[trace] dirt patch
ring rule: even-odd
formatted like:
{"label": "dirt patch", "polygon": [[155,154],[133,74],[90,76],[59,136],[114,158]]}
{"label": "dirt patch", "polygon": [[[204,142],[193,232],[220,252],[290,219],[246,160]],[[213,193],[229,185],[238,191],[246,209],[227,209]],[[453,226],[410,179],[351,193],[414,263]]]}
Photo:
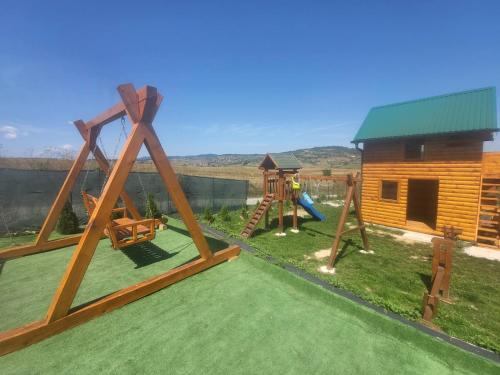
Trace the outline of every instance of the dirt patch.
{"label": "dirt patch", "polygon": [[[304,209],[298,208],[297,211],[297,216],[303,218],[310,216]],[[293,210],[291,210],[287,212],[284,214],[287,216],[293,216]]]}
{"label": "dirt patch", "polygon": [[322,259],[329,257],[331,250],[331,248],[327,248],[329,249],[323,249],[315,252],[314,254],[315,258],[319,260]]}

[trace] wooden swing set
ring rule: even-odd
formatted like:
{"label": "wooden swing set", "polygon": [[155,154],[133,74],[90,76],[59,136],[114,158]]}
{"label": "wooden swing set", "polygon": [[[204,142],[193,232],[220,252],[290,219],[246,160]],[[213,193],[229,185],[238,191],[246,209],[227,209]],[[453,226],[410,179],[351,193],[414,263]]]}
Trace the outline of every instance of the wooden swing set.
{"label": "wooden swing set", "polygon": [[[34,244],[5,250],[0,256],[4,260],[77,244],[63,277],[53,297],[44,319],[0,333],[0,355],[15,351],[85,322],[150,294],[213,266],[239,255],[240,249],[237,245],[213,253],[197,222],[167,157],[151,124],[164,97],[154,87],[146,86],[136,91],[132,84],[124,84],[117,87],[122,101],[86,123],[81,120],[73,122],[83,138],[84,143],[53,204]],[[118,291],[84,305],[72,307],[74,299],[99,242],[103,235],[109,236],[115,248],[121,248],[135,243],[152,240],[155,234],[155,219],[143,219],[124,189],[125,182],[144,143],[199,253],[199,258],[164,273]],[[94,155],[98,165],[108,177],[100,197],[84,196],[90,217],[83,234],[50,241],[49,236],[54,228],[60,213],[90,153]],[[103,126],[123,117],[127,115],[133,126],[118,159],[112,169],[97,144],[97,138]],[[122,219],[111,221],[110,217],[120,197],[126,206],[120,209],[124,215]],[[132,218],[125,216],[128,210]]]}
{"label": "wooden swing set", "polygon": [[[263,198],[259,205],[249,219],[242,231],[241,235],[246,238],[251,237],[261,220],[265,219],[265,227],[269,228],[269,211],[274,201],[278,203],[278,234],[283,235],[284,231],[284,202],[290,201],[293,207],[292,214],[292,231],[298,234],[298,217],[297,208],[300,191],[300,186],[295,179],[301,182],[341,182],[346,184],[346,192],[342,212],[336,229],[336,233],[326,267],[328,272],[332,272],[338,253],[341,241],[343,236],[354,231],[359,231],[362,239],[364,251],[368,253],[373,253],[370,249],[365,224],[363,220],[359,195],[359,185],[362,181],[360,173],[343,175],[325,176],[300,174],[298,170],[302,168],[299,161],[294,157],[286,156],[278,156],[274,154],[267,154],[259,167],[263,172]],[[346,228],[351,203],[353,204],[358,226]],[[297,190],[294,185],[299,185]]]}

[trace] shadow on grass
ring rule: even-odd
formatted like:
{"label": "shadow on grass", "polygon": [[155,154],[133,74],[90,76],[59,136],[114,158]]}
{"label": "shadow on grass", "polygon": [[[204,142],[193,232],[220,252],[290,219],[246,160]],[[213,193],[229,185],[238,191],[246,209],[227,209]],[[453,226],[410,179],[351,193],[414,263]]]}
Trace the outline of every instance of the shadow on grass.
{"label": "shadow on grass", "polygon": [[170,253],[164,250],[158,246],[151,242],[144,242],[124,248],[122,251],[129,259],[135,263],[136,269],[148,266],[153,264],[170,258],[174,256],[179,253],[179,251]]}
{"label": "shadow on grass", "polygon": [[[230,245],[229,244],[216,238],[210,237],[205,236],[206,239],[212,252],[215,252],[226,248]],[[189,238],[191,238],[189,231],[183,228],[180,228],[175,226],[169,225],[167,229],[167,230],[171,230],[175,232],[185,236]],[[189,245],[191,244],[190,242]]]}
{"label": "shadow on grass", "polygon": [[336,259],[334,265],[334,266],[338,264],[338,262],[347,257],[358,251],[364,249],[351,239],[349,237],[348,239],[342,240],[343,243],[342,247],[338,250]]}
{"label": "shadow on grass", "polygon": [[423,284],[424,284],[428,291],[430,291],[432,287],[432,279],[431,275],[427,274],[424,274],[419,272],[418,274]]}

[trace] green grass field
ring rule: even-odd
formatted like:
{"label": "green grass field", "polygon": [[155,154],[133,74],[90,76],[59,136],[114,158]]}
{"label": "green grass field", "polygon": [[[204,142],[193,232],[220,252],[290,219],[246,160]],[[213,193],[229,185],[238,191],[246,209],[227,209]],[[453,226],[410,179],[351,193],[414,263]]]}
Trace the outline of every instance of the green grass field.
{"label": "green grass field", "polygon": [[[369,241],[375,254],[365,255],[358,252],[362,245],[359,233],[353,233],[345,238],[349,241],[343,243],[343,249],[339,254],[336,266],[337,274],[333,276],[320,273],[318,269],[320,265],[326,264],[326,259],[316,260],[314,252],[331,247],[341,209],[325,205],[318,205],[318,209],[328,217],[324,223],[300,217],[301,232],[295,235],[289,231],[286,237],[275,237],[277,221],[274,216],[276,209],[272,211],[271,231],[264,231],[262,222],[254,235],[248,241],[238,236],[245,224],[238,211],[231,212],[229,222],[216,218],[212,226],[243,240],[259,250],[261,255],[270,255],[281,261],[292,264],[336,286],[350,291],[362,298],[412,320],[420,320],[423,294],[430,284],[432,251],[431,244],[409,244],[393,238],[388,230],[379,233],[369,232]],[[452,305],[440,303],[438,316],[433,320],[445,333],[500,353],[500,322],[496,317],[500,317],[500,262],[470,257],[460,249],[454,253],[451,289]],[[291,229],[291,216],[285,216],[285,225]],[[354,217],[349,218],[350,222],[355,223]]]}
{"label": "green grass field", "polygon": [[[120,373],[214,373],[248,374],[361,373],[467,374],[471,373],[492,374],[500,372],[499,365],[464,351],[329,292],[259,258],[244,253],[236,260],[222,264],[80,326],[14,353],[0,357],[1,374]],[[77,297],[77,305],[180,264],[194,257],[197,251],[181,223],[172,219],[168,230],[159,233],[152,245],[133,248],[126,252],[112,250],[107,240],[101,241]],[[0,275],[0,300],[1,330],[42,317],[71,253],[71,247],[5,262]],[[210,238],[213,249],[224,248],[226,244]]]}

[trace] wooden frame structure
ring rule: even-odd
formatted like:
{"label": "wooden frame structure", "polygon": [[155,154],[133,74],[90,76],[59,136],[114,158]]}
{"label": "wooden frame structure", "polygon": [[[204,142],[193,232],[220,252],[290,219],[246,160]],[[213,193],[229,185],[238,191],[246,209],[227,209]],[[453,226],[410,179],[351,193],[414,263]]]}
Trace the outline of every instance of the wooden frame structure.
{"label": "wooden frame structure", "polygon": [[[163,98],[154,87],[146,86],[137,91],[130,83],[117,87],[122,101],[87,123],[80,120],[74,123],[84,139],[84,143],[53,204],[34,245],[10,249],[2,254],[2,258],[7,259],[77,244],[76,248],[59,285],[53,297],[44,319],[0,333],[0,356],[35,343],[148,295],[165,287],[227,260],[238,256],[240,250],[238,246],[231,246],[216,253],[212,253],[200,227],[197,222],[169,161],[152,126],[153,120]],[[114,207],[120,195],[134,219],[139,219],[139,213],[124,190],[125,181],[144,143],[166,187],[200,254],[199,258],[167,272],[118,291],[82,306],[72,307],[73,301]],[[90,152],[93,152],[100,167],[109,177],[83,234],[54,241],[48,241],[49,234],[53,229],[59,214]],[[112,171],[103,155],[96,145],[97,136],[103,126],[126,115],[131,119],[132,129]]]}
{"label": "wooden frame structure", "polygon": [[[362,181],[359,173],[355,176],[348,174],[345,178],[347,189],[342,211],[336,231],[336,233],[327,265],[327,269],[333,269],[337,257],[341,239],[346,234],[354,231],[359,230],[363,243],[364,250],[370,253],[370,249],[366,230],[366,226],[363,219],[359,197],[358,184]],[[356,227],[345,229],[345,227],[349,213],[351,202],[353,203],[355,213],[358,225]]]}

